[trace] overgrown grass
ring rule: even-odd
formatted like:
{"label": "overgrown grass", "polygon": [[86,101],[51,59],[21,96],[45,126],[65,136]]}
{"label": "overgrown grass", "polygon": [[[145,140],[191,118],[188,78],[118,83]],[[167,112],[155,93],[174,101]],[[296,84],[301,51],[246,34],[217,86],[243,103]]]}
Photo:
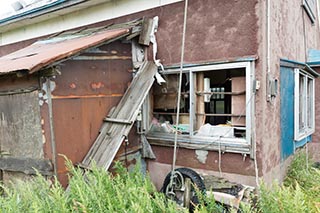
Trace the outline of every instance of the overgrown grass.
{"label": "overgrown grass", "polygon": [[117,164],[117,175],[113,176],[98,168],[94,167],[92,171],[85,174],[85,179],[81,170],[70,166],[72,176],[68,190],[66,192],[56,180],[53,184],[40,176],[36,177],[28,183],[20,182],[13,183],[11,187],[3,187],[4,191],[4,196],[0,197],[0,212],[78,212],[174,212],[186,212],[186,210],[177,207],[175,203],[166,200],[162,193],[158,193],[148,177],[144,177],[140,171],[138,166],[133,172],[129,173],[119,164]]}
{"label": "overgrown grass", "polygon": [[[26,183],[21,181],[16,182],[9,187],[3,187],[3,196],[0,196],[0,212],[89,212],[136,212],[140,213],[149,212],[187,212],[187,210],[179,207],[171,201],[168,201],[162,193],[157,192],[148,176],[143,176],[138,165],[133,172],[128,173],[125,168],[117,163],[117,175],[112,175],[96,167],[91,171],[83,175],[83,171],[72,166],[68,163],[71,174],[70,184],[67,191],[56,181],[49,181],[42,177],[38,176]],[[307,163],[305,155],[300,154],[293,161],[289,169],[287,177],[282,185],[276,183],[269,187],[263,184],[259,190],[259,195],[256,202],[250,205],[242,205],[242,212],[273,213],[284,212],[282,213],[320,212],[320,170],[312,167],[312,162]],[[202,213],[211,212],[224,212],[220,205],[216,205],[213,197],[205,196],[200,193],[200,205],[193,211]]]}
{"label": "overgrown grass", "polygon": [[273,184],[271,188],[267,188],[263,183],[260,189],[260,193],[258,205],[258,212],[275,213],[281,212],[286,213],[306,212],[310,213],[315,212],[320,212],[320,170],[312,167],[312,162],[308,159],[307,159],[305,154],[299,153],[294,159],[289,169],[286,177],[282,185],[276,184],[278,183]]}

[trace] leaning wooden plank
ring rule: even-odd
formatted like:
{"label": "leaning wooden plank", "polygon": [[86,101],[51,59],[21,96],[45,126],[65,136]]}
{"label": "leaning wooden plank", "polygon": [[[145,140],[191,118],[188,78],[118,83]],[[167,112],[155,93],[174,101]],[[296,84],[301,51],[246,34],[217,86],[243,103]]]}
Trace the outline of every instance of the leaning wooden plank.
{"label": "leaning wooden plank", "polygon": [[145,62],[141,67],[132,81],[129,87],[117,106],[110,115],[110,119],[119,120],[124,120],[132,123],[131,124],[125,123],[115,123],[109,122],[103,125],[101,131],[93,145],[83,160],[82,164],[88,167],[94,162],[99,166],[107,170],[110,166],[113,160],[123,141],[128,134],[138,114],[139,110],[151,87],[154,81],[154,76],[157,71],[157,66],[152,62]]}
{"label": "leaning wooden plank", "polygon": [[53,168],[51,163],[50,160],[44,159],[25,158],[21,157],[13,157],[7,156],[5,157],[0,157],[0,169],[5,171],[18,172],[22,172],[29,175],[30,174],[35,174],[38,172],[43,175],[52,175]]}

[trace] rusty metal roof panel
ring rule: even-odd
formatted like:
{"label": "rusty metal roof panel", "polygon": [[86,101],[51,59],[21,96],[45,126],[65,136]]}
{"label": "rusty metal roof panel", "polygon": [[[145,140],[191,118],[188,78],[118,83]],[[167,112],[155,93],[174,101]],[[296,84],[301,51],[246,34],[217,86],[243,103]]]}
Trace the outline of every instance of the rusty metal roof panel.
{"label": "rusty metal roof panel", "polygon": [[57,36],[54,36],[47,39],[36,42],[31,45],[10,54],[4,56],[0,58],[0,75],[18,71],[26,71],[30,74],[38,71],[43,68],[78,54],[83,51],[92,47],[99,46],[97,45],[123,37],[129,34],[130,28],[111,29],[100,28],[95,31],[91,30],[88,34],[87,30],[86,32],[77,31],[73,33],[63,33]]}

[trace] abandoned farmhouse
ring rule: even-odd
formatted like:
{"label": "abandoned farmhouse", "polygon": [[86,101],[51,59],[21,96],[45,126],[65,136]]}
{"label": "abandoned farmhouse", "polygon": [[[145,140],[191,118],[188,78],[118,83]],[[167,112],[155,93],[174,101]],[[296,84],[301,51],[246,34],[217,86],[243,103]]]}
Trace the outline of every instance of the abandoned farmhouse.
{"label": "abandoned farmhouse", "polygon": [[44,175],[56,175],[63,185],[67,185],[67,170],[65,166],[65,157],[81,167],[88,168],[94,163],[110,171],[115,161],[120,160],[129,168],[140,162],[145,172],[149,173],[157,188],[161,187],[163,180],[171,169],[176,141],[176,166],[191,168],[200,173],[222,176],[232,181],[254,186],[259,177],[270,183],[275,179],[282,180],[292,156],[300,149],[304,149],[315,159],[320,160],[320,79],[320,35],[319,2],[315,0],[290,0],[278,1],[264,0],[230,1],[208,0],[190,0],[185,10],[185,0],[53,0],[23,5],[0,19],[0,159],[1,179],[5,182],[15,178],[24,178],[35,173],[34,168]]}

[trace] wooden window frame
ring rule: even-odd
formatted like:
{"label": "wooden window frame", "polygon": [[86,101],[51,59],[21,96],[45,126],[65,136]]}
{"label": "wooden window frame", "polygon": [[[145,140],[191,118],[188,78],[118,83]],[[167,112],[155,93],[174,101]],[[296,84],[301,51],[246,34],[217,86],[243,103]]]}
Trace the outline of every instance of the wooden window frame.
{"label": "wooden window frame", "polygon": [[[295,79],[294,102],[294,140],[299,141],[314,133],[315,129],[315,82],[314,77],[310,75],[306,72],[297,68],[294,70],[295,74]],[[300,88],[301,90],[300,84],[301,76],[304,83],[303,90],[303,94],[300,94]],[[301,118],[304,121],[301,128]],[[300,102],[301,96],[303,100],[303,103]]]}

